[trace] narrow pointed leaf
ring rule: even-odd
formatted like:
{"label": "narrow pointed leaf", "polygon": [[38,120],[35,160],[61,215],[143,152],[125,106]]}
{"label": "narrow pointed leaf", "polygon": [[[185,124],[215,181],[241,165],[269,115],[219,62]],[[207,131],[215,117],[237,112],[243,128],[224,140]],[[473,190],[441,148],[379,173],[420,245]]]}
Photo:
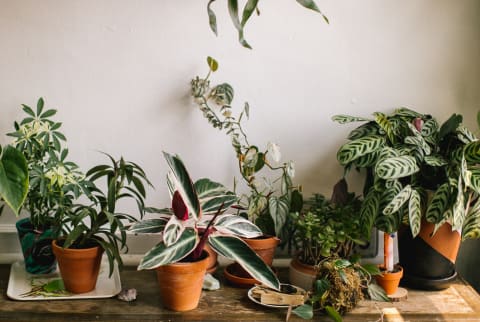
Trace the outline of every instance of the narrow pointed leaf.
{"label": "narrow pointed leaf", "polygon": [[421,221],[421,215],[422,211],[421,206],[421,197],[420,193],[416,190],[412,189],[410,197],[408,207],[409,205],[409,219],[410,229],[412,233],[413,237],[416,237],[420,231]]}
{"label": "narrow pointed leaf", "polygon": [[280,282],[269,266],[265,264],[261,258],[252,250],[251,250],[247,244],[238,238],[230,236],[224,236],[216,234],[209,235],[209,242],[213,249],[219,254],[235,261],[245,269],[253,278],[271,288],[279,290],[280,286]]}
{"label": "narrow pointed leaf", "polygon": [[208,2],[207,9],[209,20],[209,25],[211,29],[214,33],[216,35],[218,35],[217,31],[217,27],[216,16],[214,12],[211,8],[211,4],[216,0],[211,0]]}
{"label": "narrow pointed leaf", "polygon": [[370,121],[369,119],[361,117],[357,117],[348,115],[343,115],[339,114],[341,115],[335,115],[332,117],[332,121],[342,124],[344,124],[354,122],[361,122]]}
{"label": "narrow pointed leaf", "polygon": [[442,218],[444,213],[447,209],[449,205],[450,195],[450,187],[449,183],[445,183],[436,190],[428,207],[425,216],[428,222],[434,223],[438,223]]}

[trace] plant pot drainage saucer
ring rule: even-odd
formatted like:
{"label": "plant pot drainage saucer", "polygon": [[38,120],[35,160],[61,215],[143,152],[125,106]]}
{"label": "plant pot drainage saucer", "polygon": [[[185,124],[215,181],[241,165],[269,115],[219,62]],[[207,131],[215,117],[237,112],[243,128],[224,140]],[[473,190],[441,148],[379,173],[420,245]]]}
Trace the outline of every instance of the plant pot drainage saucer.
{"label": "plant pot drainage saucer", "polygon": [[455,270],[452,275],[448,277],[439,279],[426,278],[407,274],[404,275],[401,281],[401,285],[404,286],[415,289],[428,290],[433,291],[442,290],[447,288],[456,280],[457,276],[457,272]]}
{"label": "plant pot drainage saucer", "polygon": [[[260,282],[253,278],[249,277],[244,277],[238,276],[237,269],[236,269],[239,265],[235,263],[233,263],[225,267],[224,272],[224,276],[225,278],[231,285],[242,288],[251,288],[252,286],[260,284]],[[277,270],[275,268],[271,267],[274,273],[277,274]]]}

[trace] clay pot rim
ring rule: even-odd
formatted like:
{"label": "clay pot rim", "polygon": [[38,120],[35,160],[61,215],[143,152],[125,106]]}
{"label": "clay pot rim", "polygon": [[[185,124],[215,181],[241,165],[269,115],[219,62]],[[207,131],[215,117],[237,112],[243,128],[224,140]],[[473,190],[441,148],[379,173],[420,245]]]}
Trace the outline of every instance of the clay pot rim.
{"label": "clay pot rim", "polygon": [[[103,247],[102,249],[99,245],[93,246],[95,247],[81,248],[65,248],[61,246],[58,244],[56,239],[53,239],[52,242],[52,247],[57,250],[64,253],[88,253],[92,251],[92,249],[99,249],[100,252],[103,252]],[[64,239],[60,239],[59,241],[62,240]]]}
{"label": "clay pot rim", "polygon": [[[380,275],[376,275],[376,277],[393,279],[397,279],[395,278],[401,279],[403,276],[403,267],[399,264],[395,264],[394,266],[394,270],[397,269],[398,269],[398,271],[390,272],[385,271],[385,266],[383,264],[379,264],[378,267],[381,271],[381,274]],[[384,270],[383,273],[382,270],[383,270]]]}

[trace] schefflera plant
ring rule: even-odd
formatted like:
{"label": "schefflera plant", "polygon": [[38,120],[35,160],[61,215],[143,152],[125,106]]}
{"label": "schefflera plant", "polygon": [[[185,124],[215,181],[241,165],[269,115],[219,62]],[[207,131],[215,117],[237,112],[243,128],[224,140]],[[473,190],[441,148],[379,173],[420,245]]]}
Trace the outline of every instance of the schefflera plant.
{"label": "schefflera plant", "polygon": [[271,269],[241,238],[253,238],[262,236],[261,230],[255,225],[241,216],[222,213],[237,201],[236,195],[228,190],[222,185],[204,178],[193,183],[185,166],[179,157],[164,152],[164,156],[170,169],[166,179],[172,200],[171,208],[156,209],[152,207],[148,210],[159,214],[158,218],[146,219],[132,225],[129,230],[135,233],[161,233],[161,242],[155,246],[145,254],[138,267],[139,270],[156,268],[160,266],[183,261],[194,261],[200,258],[206,242],[219,254],[235,261],[239,264],[255,279],[267,286],[278,290],[280,286],[279,280]]}

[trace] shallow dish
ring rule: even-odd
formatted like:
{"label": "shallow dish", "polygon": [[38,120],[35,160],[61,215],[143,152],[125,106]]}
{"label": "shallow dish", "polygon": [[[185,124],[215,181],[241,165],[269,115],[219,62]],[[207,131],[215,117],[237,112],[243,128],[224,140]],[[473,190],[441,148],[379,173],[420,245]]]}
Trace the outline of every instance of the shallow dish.
{"label": "shallow dish", "polygon": [[[281,305],[269,304],[261,303],[261,301],[253,296],[253,293],[256,289],[262,287],[257,285],[249,289],[247,295],[250,300],[258,304],[266,307],[277,308],[287,308],[291,305]],[[297,286],[289,284],[282,283],[280,285],[293,287],[304,294],[307,292],[303,289]]]}

